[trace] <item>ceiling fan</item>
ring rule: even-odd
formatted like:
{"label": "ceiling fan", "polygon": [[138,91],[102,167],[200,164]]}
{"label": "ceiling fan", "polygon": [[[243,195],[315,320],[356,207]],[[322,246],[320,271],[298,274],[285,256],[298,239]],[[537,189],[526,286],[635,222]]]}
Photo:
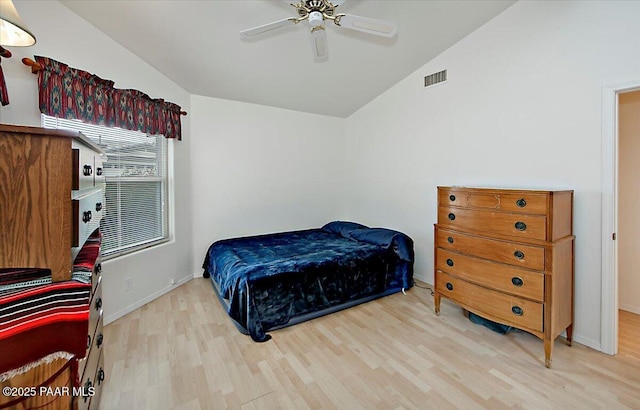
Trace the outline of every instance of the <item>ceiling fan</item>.
{"label": "ceiling fan", "polygon": [[397,25],[391,22],[370,18],[341,13],[335,14],[336,9],[346,0],[303,0],[296,3],[290,3],[296,10],[299,17],[291,17],[256,27],[241,31],[240,35],[246,38],[251,38],[276,29],[308,20],[310,25],[311,43],[314,59],[319,62],[328,60],[328,51],[326,39],[325,21],[333,21],[337,26],[383,37],[393,37],[397,32]]}

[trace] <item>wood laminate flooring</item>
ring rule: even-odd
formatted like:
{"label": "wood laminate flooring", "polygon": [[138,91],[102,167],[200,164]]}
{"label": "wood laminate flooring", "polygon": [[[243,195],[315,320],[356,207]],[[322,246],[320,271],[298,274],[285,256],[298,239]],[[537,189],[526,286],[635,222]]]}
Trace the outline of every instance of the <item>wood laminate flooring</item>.
{"label": "wood laminate flooring", "polygon": [[640,315],[632,313],[627,311],[619,310],[618,349],[618,354],[633,359],[640,360]]}
{"label": "wood laminate flooring", "polygon": [[238,332],[219,302],[208,279],[195,279],[105,327],[105,357],[106,379],[100,409],[450,409],[620,409],[640,407],[640,358],[630,355],[608,356],[576,343],[569,348],[561,337],[555,341],[551,369],[545,368],[543,342],[539,339],[520,330],[501,335],[465,319],[460,308],[444,299],[439,317],[434,314],[433,299],[429,290],[414,286],[406,295],[396,294],[291,327],[271,332],[273,339],[265,343],[254,343],[249,337]]}

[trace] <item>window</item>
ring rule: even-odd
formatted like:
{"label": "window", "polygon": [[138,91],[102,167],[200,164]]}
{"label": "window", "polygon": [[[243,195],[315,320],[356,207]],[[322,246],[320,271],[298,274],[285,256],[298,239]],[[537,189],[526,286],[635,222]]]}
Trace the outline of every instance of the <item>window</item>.
{"label": "window", "polygon": [[46,128],[70,129],[80,131],[103,149],[106,153],[106,160],[103,164],[106,182],[106,212],[101,224],[103,237],[102,250],[105,259],[112,258],[163,242],[168,241],[167,180],[167,139],[162,136],[149,136],[143,133],[88,124],[74,120],[68,120],[42,115],[42,125]]}

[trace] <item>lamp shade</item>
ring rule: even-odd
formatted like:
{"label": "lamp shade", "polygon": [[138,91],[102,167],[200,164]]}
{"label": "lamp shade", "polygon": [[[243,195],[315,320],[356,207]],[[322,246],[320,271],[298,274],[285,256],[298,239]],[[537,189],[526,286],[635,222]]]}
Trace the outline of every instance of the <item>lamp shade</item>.
{"label": "lamp shade", "polygon": [[19,16],[11,0],[0,0],[0,46],[30,46],[36,43],[35,37],[29,30]]}

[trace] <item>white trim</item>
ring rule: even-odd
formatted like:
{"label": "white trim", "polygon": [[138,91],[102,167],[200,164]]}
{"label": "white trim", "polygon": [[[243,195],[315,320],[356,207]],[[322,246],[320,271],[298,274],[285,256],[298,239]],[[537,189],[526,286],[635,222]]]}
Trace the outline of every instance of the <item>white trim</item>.
{"label": "white trim", "polygon": [[601,343],[599,341],[583,337],[579,335],[574,332],[572,340],[574,342],[598,351],[603,351]]}
{"label": "white trim", "polygon": [[602,93],[602,229],[602,268],[601,299],[601,352],[613,355],[617,354],[618,344],[618,272],[617,241],[612,240],[612,234],[617,232],[618,222],[617,200],[618,196],[617,188],[618,182],[617,168],[618,164],[618,94],[640,88],[640,79],[604,86]]}
{"label": "white trim", "polygon": [[619,306],[619,310],[621,310],[635,314],[640,315],[640,308],[636,306],[630,306],[622,304],[620,305]]}
{"label": "white trim", "polygon": [[430,285],[433,286],[433,284],[430,284],[428,280],[427,279],[427,275],[419,272],[414,272],[414,278]]}
{"label": "white trim", "polygon": [[124,308],[110,315],[104,317],[104,326],[105,326],[130,313],[152,301],[167,293],[188,282],[194,278],[190,276],[186,276],[181,278],[174,284],[166,287],[140,300],[135,303]]}

